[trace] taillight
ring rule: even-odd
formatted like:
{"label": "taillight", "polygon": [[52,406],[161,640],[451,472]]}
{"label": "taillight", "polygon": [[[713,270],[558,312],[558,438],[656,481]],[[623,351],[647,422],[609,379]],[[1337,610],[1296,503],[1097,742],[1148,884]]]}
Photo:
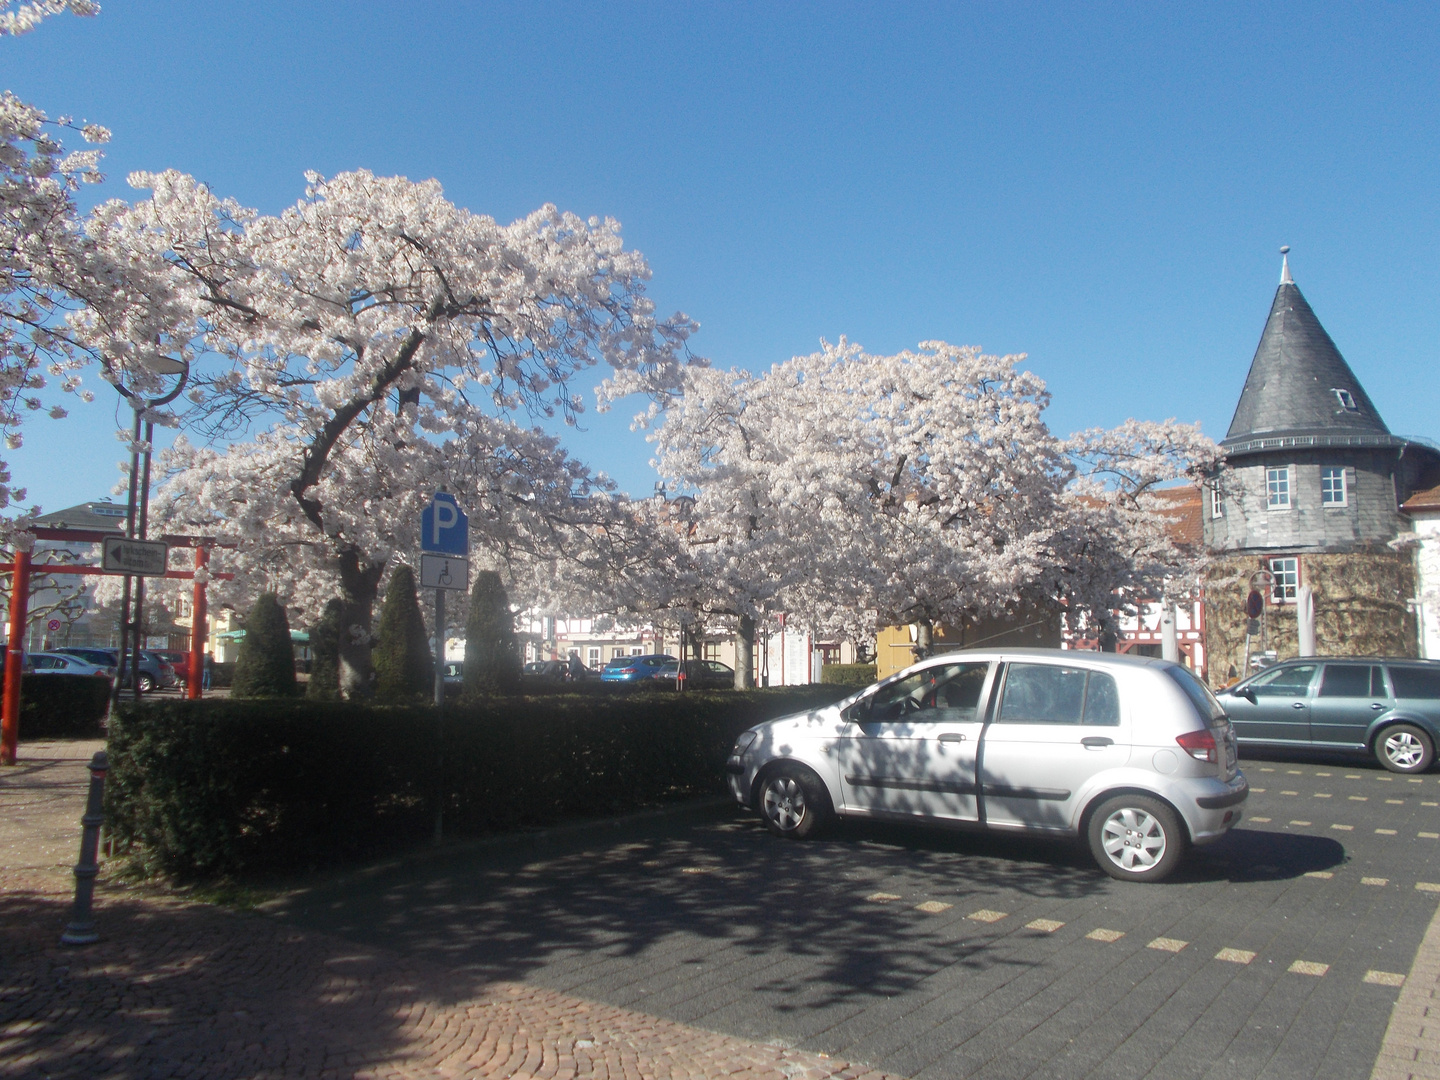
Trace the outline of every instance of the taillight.
{"label": "taillight", "polygon": [[1204,729],[1183,734],[1177,737],[1176,741],[1191,756],[1197,760],[1205,762],[1214,763],[1218,762],[1218,750],[1214,735],[1210,730]]}

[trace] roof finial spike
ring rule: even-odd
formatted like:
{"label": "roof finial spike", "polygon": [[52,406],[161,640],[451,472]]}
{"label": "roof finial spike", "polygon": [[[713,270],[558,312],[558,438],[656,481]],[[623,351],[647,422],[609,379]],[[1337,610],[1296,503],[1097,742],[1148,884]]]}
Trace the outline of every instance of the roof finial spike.
{"label": "roof finial spike", "polygon": [[1282,255],[1282,270],[1280,284],[1294,284],[1288,265],[1288,253],[1290,248],[1287,244],[1279,248]]}

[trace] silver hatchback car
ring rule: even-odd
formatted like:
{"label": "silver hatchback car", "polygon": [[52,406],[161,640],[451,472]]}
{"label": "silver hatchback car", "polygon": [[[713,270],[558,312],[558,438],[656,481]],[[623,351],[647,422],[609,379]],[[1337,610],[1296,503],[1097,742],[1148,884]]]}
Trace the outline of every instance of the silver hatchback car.
{"label": "silver hatchback car", "polygon": [[928,659],[833,706],[760,724],[741,734],[726,765],[736,801],[760,812],[772,833],[803,839],[832,816],[905,819],[957,826],[1084,837],[1101,869],[1119,880],[1156,881],[1172,872],[1188,846],[1218,839],[1239,821],[1249,785],[1237,767],[1235,738],[1220,702],[1186,667],[1166,661],[1087,652],[1019,649],[957,651]]}

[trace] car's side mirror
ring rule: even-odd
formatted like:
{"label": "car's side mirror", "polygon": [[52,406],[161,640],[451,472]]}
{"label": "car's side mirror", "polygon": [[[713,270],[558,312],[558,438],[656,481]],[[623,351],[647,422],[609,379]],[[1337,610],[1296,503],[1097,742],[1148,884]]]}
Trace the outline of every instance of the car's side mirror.
{"label": "car's side mirror", "polygon": [[1231,691],[1232,695],[1244,698],[1252,704],[1256,704],[1257,700],[1254,690],[1248,687],[1234,689]]}
{"label": "car's side mirror", "polygon": [[844,718],[847,722],[856,723],[865,723],[869,718],[873,702],[873,694],[860,699],[847,708],[844,713]]}

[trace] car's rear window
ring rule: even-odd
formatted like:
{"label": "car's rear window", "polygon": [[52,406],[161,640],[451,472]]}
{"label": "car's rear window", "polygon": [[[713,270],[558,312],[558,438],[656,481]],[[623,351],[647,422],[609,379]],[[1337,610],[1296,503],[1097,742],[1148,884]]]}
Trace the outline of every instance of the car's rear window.
{"label": "car's rear window", "polygon": [[1196,707],[1202,719],[1209,721],[1220,719],[1225,716],[1224,708],[1208,687],[1188,669],[1182,666],[1172,666],[1165,669],[1168,676],[1177,684]]}
{"label": "car's rear window", "polygon": [[1425,699],[1440,699],[1440,670],[1429,668],[1393,666],[1389,669],[1396,698]]}

